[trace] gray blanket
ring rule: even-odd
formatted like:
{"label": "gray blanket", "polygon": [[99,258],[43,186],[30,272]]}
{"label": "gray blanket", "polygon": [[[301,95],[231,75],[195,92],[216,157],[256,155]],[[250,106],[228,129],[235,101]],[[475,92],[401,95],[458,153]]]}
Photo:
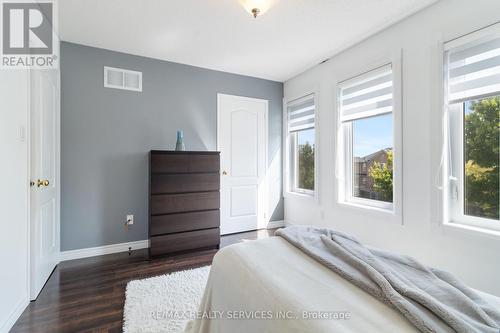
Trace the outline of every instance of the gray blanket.
{"label": "gray blanket", "polygon": [[276,235],[280,236],[307,254],[376,298],[399,311],[422,332],[458,332],[470,333],[474,332],[495,333],[500,332],[500,309],[493,308],[471,289],[446,272],[426,267],[409,257],[390,253],[364,246],[351,236],[337,231],[307,226],[293,226],[277,230]]}

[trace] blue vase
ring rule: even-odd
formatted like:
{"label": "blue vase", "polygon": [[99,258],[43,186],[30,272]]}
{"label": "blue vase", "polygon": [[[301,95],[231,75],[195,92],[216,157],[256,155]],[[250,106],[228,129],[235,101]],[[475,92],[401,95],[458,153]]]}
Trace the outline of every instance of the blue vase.
{"label": "blue vase", "polygon": [[185,151],[185,147],[183,139],[183,131],[179,131],[181,130],[177,131],[177,136],[176,151]]}

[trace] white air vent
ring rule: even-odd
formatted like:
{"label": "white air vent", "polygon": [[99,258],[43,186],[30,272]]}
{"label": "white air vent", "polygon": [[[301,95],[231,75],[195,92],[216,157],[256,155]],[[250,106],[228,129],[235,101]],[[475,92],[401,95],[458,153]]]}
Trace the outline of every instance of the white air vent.
{"label": "white air vent", "polygon": [[129,90],[142,92],[142,72],[128,70],[124,69],[109,67],[104,66],[104,87],[111,88]]}

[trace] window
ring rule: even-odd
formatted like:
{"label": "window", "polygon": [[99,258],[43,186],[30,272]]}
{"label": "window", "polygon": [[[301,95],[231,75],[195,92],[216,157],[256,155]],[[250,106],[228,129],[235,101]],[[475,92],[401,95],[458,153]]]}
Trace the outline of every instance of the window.
{"label": "window", "polygon": [[343,202],[379,208],[386,210],[393,210],[393,194],[394,190],[393,171],[394,145],[393,132],[393,76],[392,65],[389,64],[343,82],[339,84],[339,105],[340,137],[342,141],[342,152],[339,160],[342,165],[341,183],[339,187],[339,200]]}
{"label": "window", "polygon": [[499,212],[500,201],[499,194],[499,158],[500,59],[500,26],[498,25],[466,36],[445,44],[445,99],[447,115],[447,130],[448,164],[444,169],[447,184],[445,194],[448,210],[447,221],[479,228],[500,231]]}
{"label": "window", "polygon": [[315,104],[314,95],[309,95],[300,99],[290,102],[287,107],[289,151],[288,157],[289,191],[303,194],[314,195],[315,191],[315,183],[316,179],[315,168]]}

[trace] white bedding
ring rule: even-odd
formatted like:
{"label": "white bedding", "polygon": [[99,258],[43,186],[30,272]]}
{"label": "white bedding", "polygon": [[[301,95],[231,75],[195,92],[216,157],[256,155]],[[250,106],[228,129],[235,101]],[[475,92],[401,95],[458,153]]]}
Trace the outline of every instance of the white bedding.
{"label": "white bedding", "polygon": [[[280,237],[272,237],[262,240],[245,242],[224,248],[215,256],[202,302],[200,307],[201,315],[216,317],[218,319],[198,319],[188,325],[186,331],[192,333],[218,333],[291,332],[414,332],[418,331],[402,315],[374,298],[308,256]],[[304,315],[308,316],[321,315],[334,318],[348,314],[349,319],[307,319]],[[484,298],[500,307],[500,299],[483,293]],[[259,316],[267,319],[241,319],[247,316]],[[298,319],[276,319],[279,314]]]}

